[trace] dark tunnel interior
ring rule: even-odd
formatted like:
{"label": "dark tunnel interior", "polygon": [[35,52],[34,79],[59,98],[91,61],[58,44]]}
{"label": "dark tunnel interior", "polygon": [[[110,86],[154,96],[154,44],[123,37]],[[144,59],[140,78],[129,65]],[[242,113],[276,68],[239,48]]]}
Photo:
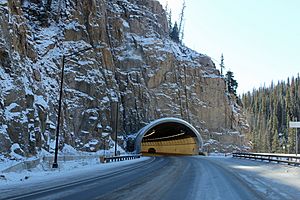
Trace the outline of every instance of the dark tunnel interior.
{"label": "dark tunnel interior", "polygon": [[189,128],[186,126],[185,125],[173,122],[166,122],[168,123],[163,123],[158,125],[154,127],[145,134],[143,138],[143,141],[162,141],[169,140],[182,139],[190,137],[196,137],[195,133]]}

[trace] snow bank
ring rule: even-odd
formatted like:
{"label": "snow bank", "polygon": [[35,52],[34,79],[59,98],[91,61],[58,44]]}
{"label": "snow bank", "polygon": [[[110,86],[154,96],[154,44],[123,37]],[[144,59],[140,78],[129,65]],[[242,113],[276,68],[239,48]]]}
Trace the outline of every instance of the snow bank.
{"label": "snow bank", "polygon": [[[27,158],[20,155],[15,152],[17,150],[22,151],[18,143],[12,144],[10,156],[14,159],[10,159],[0,154],[0,172],[11,171],[23,171],[31,168],[36,166],[40,162],[42,166],[48,168],[52,166],[54,155],[50,153],[44,149],[40,150],[37,155]],[[89,152],[79,151],[70,145],[65,144],[62,150],[58,152],[58,161],[74,161],[74,162],[78,161],[87,160],[87,162],[92,159],[98,159],[101,155],[109,156],[113,156],[115,150],[114,146],[115,144],[110,137],[110,143],[111,148],[107,150],[100,150],[96,152]],[[117,151],[122,155],[127,155],[127,153],[117,144]],[[97,140],[92,140],[85,145],[91,145]],[[54,148],[54,140],[53,142],[53,150]]]}
{"label": "snow bank", "polygon": [[2,173],[0,176],[0,189],[6,186],[9,186],[17,184],[18,185],[26,183],[27,184],[39,182],[43,181],[44,182],[50,180],[54,180],[59,177],[61,178],[69,176],[73,177],[86,172],[89,172],[97,170],[107,170],[115,168],[122,166],[128,165],[147,160],[150,157],[143,157],[133,160],[129,160],[120,162],[116,162],[101,164],[98,158],[87,159],[59,162],[58,165],[59,168],[55,169],[51,169],[52,163],[43,163],[39,165],[35,168],[31,170],[26,170],[19,172]]}

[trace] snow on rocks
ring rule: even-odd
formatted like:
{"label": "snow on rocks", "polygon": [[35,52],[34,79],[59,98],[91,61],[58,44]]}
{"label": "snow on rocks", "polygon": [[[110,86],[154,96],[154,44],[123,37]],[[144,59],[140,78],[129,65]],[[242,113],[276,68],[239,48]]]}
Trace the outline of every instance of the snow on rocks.
{"label": "snow on rocks", "polygon": [[[204,130],[214,131],[220,127],[227,128],[231,113],[228,107],[224,89],[224,82],[211,59],[207,56],[196,52],[178,43],[173,42],[168,36],[168,25],[164,10],[158,1],[137,1],[131,0],[109,1],[97,0],[91,4],[82,4],[71,1],[66,4],[53,1],[49,13],[45,13],[44,5],[31,1],[24,1],[14,8],[5,9],[8,17],[0,18],[0,22],[9,30],[1,30],[0,39],[1,49],[9,62],[6,67],[0,69],[0,107],[0,120],[4,119],[4,125],[0,129],[10,140],[19,142],[22,149],[27,155],[35,155],[42,147],[52,152],[54,147],[58,100],[62,66],[65,65],[63,92],[62,123],[60,143],[68,141],[77,149],[91,151],[97,151],[103,147],[102,133],[112,133],[112,129],[104,130],[108,126],[113,126],[112,101],[120,101],[120,120],[119,133],[123,135],[136,132],[146,124],[155,119],[162,117],[179,117],[183,119],[190,119],[192,123]],[[9,152],[11,143],[7,142],[2,146],[5,153]],[[89,143],[94,139],[98,141],[97,145]],[[1,0],[2,5],[8,1]],[[120,138],[118,143],[123,144]],[[228,109],[228,113],[223,114]],[[65,58],[63,63],[63,54]]]}

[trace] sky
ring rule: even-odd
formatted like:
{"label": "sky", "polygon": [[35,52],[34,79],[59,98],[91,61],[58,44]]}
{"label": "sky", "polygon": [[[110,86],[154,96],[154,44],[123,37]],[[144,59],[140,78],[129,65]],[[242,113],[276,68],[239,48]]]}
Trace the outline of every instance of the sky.
{"label": "sky", "polygon": [[[183,41],[185,45],[201,53],[211,57],[219,70],[220,59],[222,52],[224,56],[225,71],[231,70],[239,85],[237,90],[239,94],[245,93],[261,86],[269,86],[272,80],[276,83],[289,77],[296,76],[300,71],[300,27],[299,23],[300,17],[300,0],[186,0],[184,37]],[[168,6],[172,11],[172,17],[173,21],[178,20],[183,0],[159,0],[164,7],[168,1]]]}

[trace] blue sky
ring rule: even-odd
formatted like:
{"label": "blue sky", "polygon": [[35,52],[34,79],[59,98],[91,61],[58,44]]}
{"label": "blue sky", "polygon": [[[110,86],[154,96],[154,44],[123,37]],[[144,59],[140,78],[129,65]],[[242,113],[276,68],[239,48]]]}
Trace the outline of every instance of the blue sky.
{"label": "blue sky", "polygon": [[[214,59],[215,63],[218,65],[222,52],[224,55],[224,62],[227,70],[232,70],[239,84],[238,93],[242,93],[264,85],[268,86],[272,81],[285,80],[289,77],[296,76],[300,71],[300,27],[299,23],[300,17],[300,0],[186,0],[185,27],[184,41],[185,45],[201,53],[206,54]],[[174,20],[178,19],[183,0],[159,0],[164,6],[166,1],[172,10]]]}

